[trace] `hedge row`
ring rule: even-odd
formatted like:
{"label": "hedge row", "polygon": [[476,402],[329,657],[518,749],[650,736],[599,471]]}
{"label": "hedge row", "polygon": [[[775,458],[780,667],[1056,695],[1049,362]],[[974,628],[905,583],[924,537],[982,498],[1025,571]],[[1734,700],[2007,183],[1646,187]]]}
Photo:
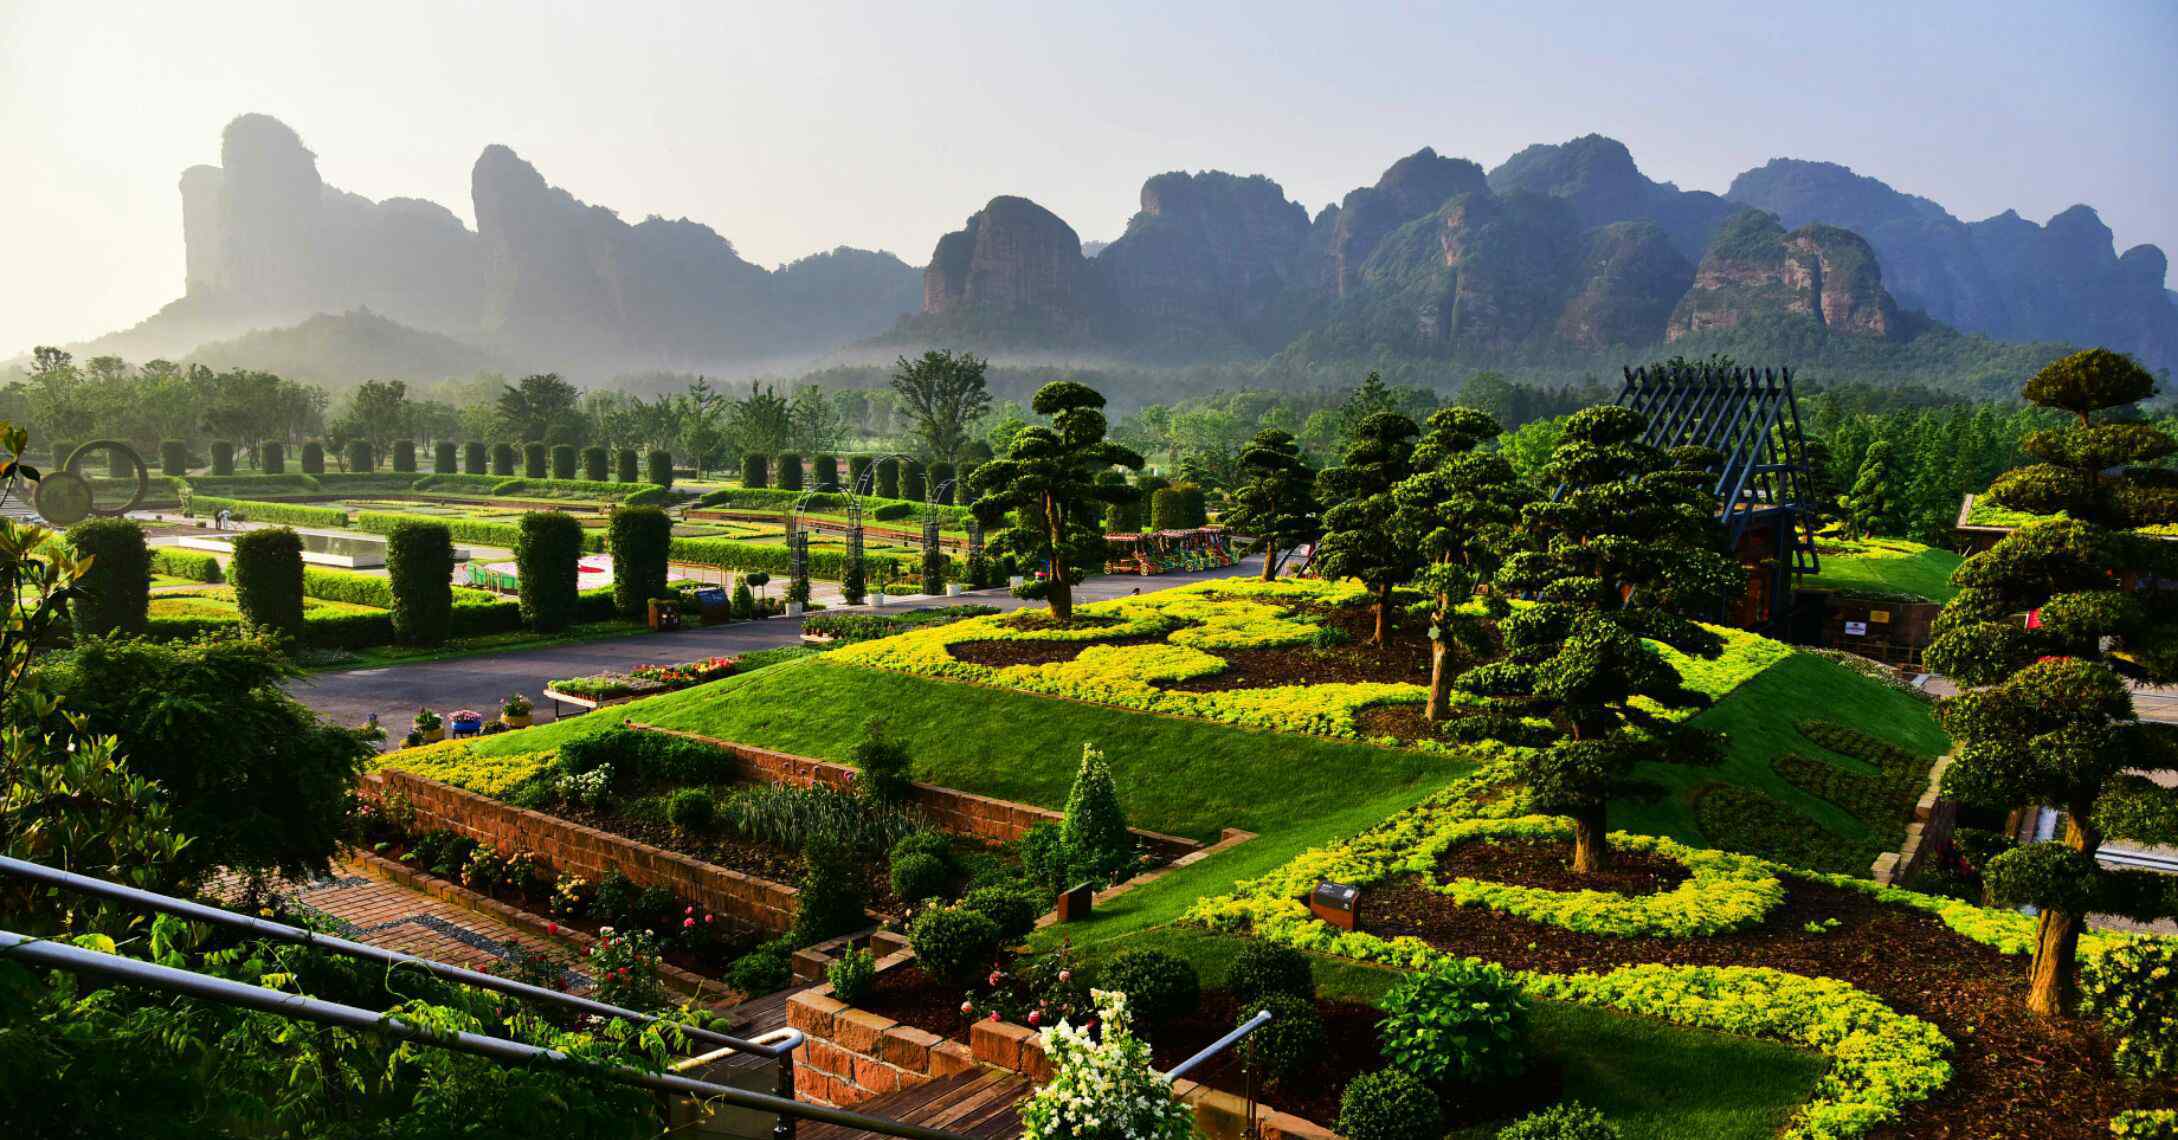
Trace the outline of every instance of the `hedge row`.
{"label": "hedge row", "polygon": [[283,527],[257,529],[237,536],[233,541],[234,552],[230,567],[236,604],[245,625],[257,631],[276,633],[284,637],[298,637],[303,633],[304,609],[302,542],[296,532]]}
{"label": "hedge row", "polygon": [[172,480],[184,494],[204,494],[261,500],[269,496],[314,494],[320,491],[319,479],[307,474],[285,474],[279,475],[191,476],[183,480]]}
{"label": "hedge row", "polygon": [[153,548],[151,559],[151,570],[155,574],[201,582],[216,583],[222,581],[222,572],[217,558],[210,554],[170,547]]}
{"label": "hedge row", "polygon": [[344,527],[349,524],[347,512],[343,508],[314,506],[302,504],[267,502],[192,494],[185,504],[184,513],[193,516],[211,516],[224,509],[235,519],[279,524],[321,527]]}
{"label": "hedge row", "polygon": [[[443,523],[457,542],[469,542],[512,549],[516,546],[521,531],[518,524],[492,521],[396,512],[362,511],[354,514],[351,525],[356,529],[377,534],[390,534],[393,527],[405,522]],[[604,532],[585,532],[583,551],[600,553],[604,551]]]}
{"label": "hedge row", "polygon": [[[306,614],[301,641],[312,648],[351,650],[391,644],[396,640],[390,611],[367,613],[334,613]],[[502,598],[480,591],[455,588],[450,635],[459,638],[511,632],[522,628],[518,603],[513,598]],[[150,618],[147,635],[160,640],[191,639],[206,635],[239,632],[243,624],[239,616],[218,618]],[[581,592],[574,615],[578,623],[605,620],[614,616],[610,586]],[[306,571],[306,595],[321,596],[309,592],[310,575]]]}
{"label": "hedge row", "polygon": [[485,475],[462,474],[458,475],[433,475],[417,481],[411,489],[444,493],[555,498],[593,498],[638,505],[662,503],[670,498],[665,488],[653,484],[577,479],[545,479],[503,478]]}
{"label": "hedge row", "polygon": [[[741,571],[763,571],[782,578],[792,571],[789,549],[783,545],[763,545],[722,538],[674,538],[670,554],[674,561]],[[807,558],[810,577],[835,581],[843,579],[846,561],[844,551],[812,550]],[[890,564],[895,578],[921,574],[920,557],[865,554],[866,572],[881,564]]]}
{"label": "hedge row", "polygon": [[[832,513],[844,512],[848,506],[848,497],[841,493],[792,491],[775,488],[726,487],[706,494],[697,502],[696,506],[764,510],[789,510],[799,503],[806,509]],[[862,496],[863,509],[874,518],[897,518],[920,514],[926,504],[907,500]],[[964,528],[972,514],[966,507],[940,505],[937,509],[943,527],[956,530]]]}

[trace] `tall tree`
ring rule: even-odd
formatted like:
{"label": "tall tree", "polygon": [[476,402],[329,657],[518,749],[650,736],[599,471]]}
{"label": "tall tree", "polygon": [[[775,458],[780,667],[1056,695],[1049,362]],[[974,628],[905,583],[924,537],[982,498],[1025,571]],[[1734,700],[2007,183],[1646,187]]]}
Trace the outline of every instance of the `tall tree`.
{"label": "tall tree", "polygon": [[890,381],[900,404],[912,422],[912,430],[927,458],[948,463],[957,461],[970,438],[972,425],[990,408],[991,399],[985,375],[987,361],[972,354],[933,349],[914,360],[900,356]]}
{"label": "tall tree", "polygon": [[1103,562],[1105,555],[1101,505],[1124,502],[1133,492],[1124,486],[1100,483],[1097,476],[1113,466],[1140,468],[1144,461],[1138,453],[1106,439],[1105,398],[1098,392],[1073,381],[1055,381],[1040,387],[1031,404],[1035,412],[1051,418],[1050,426],[1027,426],[1015,434],[1005,455],[976,467],[969,484],[978,497],[971,506],[982,524],[993,527],[1011,513],[1012,525],[995,538],[990,548],[1048,567],[1047,579],[1025,585],[1023,596],[1046,598],[1053,618],[1067,622],[1072,616],[1072,587]]}
{"label": "tall tree", "polygon": [[517,441],[536,441],[550,443],[579,443],[584,421],[580,408],[580,394],[574,385],[554,373],[525,375],[517,384],[504,386],[497,397],[496,403],[502,428]]}
{"label": "tall tree", "polygon": [[1398,542],[1393,523],[1397,508],[1393,491],[1414,472],[1412,457],[1418,426],[1402,413],[1383,411],[1369,415],[1354,427],[1341,464],[1322,471],[1318,477],[1318,495],[1326,505],[1323,518],[1325,530],[1316,561],[1325,578],[1356,578],[1376,594],[1375,621],[1371,644],[1388,645],[1395,587],[1411,579],[1422,563],[1416,549]]}
{"label": "tall tree", "polygon": [[2110,912],[2148,920],[2178,915],[2178,879],[2099,867],[2095,855],[2108,838],[2153,845],[2178,843],[2178,789],[2158,786],[2149,775],[2178,769],[2178,726],[2138,721],[2128,681],[2114,666],[2120,655],[2150,683],[2178,679],[2178,594],[2153,586],[2157,579],[2178,578],[2178,557],[2167,542],[2142,535],[2143,526],[2178,522],[2178,474],[2157,464],[2178,450],[2169,433],[2115,417],[2155,392],[2155,380],[2128,357],[2096,348],[2059,359],[2027,382],[2023,395],[2033,404],[2070,413],[2073,424],[2028,435],[2025,450],[2039,461],[2002,475],[1989,490],[1990,498],[2006,508],[2068,517],[2021,527],[1960,566],[1952,580],[1960,589],[1938,618],[1926,657],[1931,667],[1971,688],[1944,704],[1941,719],[1959,745],[1944,778],[1945,792],[1962,802],[1999,809],[2042,803],[2065,813],[2062,842],[2023,846],[1991,859],[1985,877],[1998,899],[2040,909],[2028,1007],[2040,1015],[2066,1014],[2076,1001],[2077,941],[2088,912]]}
{"label": "tall tree", "polygon": [[813,454],[829,451],[837,445],[845,430],[845,418],[840,405],[816,384],[805,384],[796,389],[789,408],[790,444],[803,452]]}
{"label": "tall tree", "polygon": [[370,442],[374,453],[384,453],[392,440],[409,436],[412,405],[408,398],[406,382],[398,380],[368,380],[351,393],[347,409],[337,419],[337,429],[345,439],[362,439]]}
{"label": "tall tree", "polygon": [[[776,386],[751,380],[749,395],[732,403],[725,413],[725,439],[742,455],[770,456],[790,446],[794,430],[791,401],[777,391]],[[697,388],[691,385],[691,415],[703,404],[696,398]]]}
{"label": "tall tree", "polygon": [[1291,433],[1271,427],[1258,432],[1240,452],[1238,462],[1243,480],[1234,488],[1224,522],[1239,532],[1258,538],[1264,556],[1263,581],[1275,580],[1285,555],[1295,548],[1318,538],[1322,532],[1321,508],[1314,495],[1315,475]]}
{"label": "tall tree", "polygon": [[[1445,719],[1449,711],[1454,649],[1464,645],[1479,652],[1486,646],[1481,616],[1464,611],[1479,587],[1490,580],[1513,545],[1523,506],[1533,497],[1503,454],[1479,449],[1503,432],[1490,414],[1467,406],[1452,406],[1432,412],[1412,460],[1416,473],[1393,488],[1395,542],[1419,553],[1426,563],[1414,579],[1431,597],[1431,679],[1425,716],[1434,723]],[[1501,619],[1508,610],[1500,595],[1491,594],[1487,614]]]}
{"label": "tall tree", "polygon": [[1849,493],[1838,500],[1841,514],[1852,537],[1858,538],[1873,534],[1893,534],[1898,532],[1899,524],[1895,486],[1896,477],[1891,444],[1886,440],[1877,440],[1868,448]]}
{"label": "tall tree", "polygon": [[[1709,698],[1684,686],[1678,673],[1646,642],[1654,640],[1695,656],[1715,657],[1722,649],[1719,635],[1693,621],[1746,584],[1739,566],[1721,552],[1708,470],[1718,459],[1714,452],[1686,447],[1668,455],[1642,441],[1646,418],[1631,409],[1606,404],[1573,414],[1545,472],[1545,484],[1558,487],[1558,497],[1528,503],[1521,514],[1526,547],[1507,558],[1494,577],[1497,588],[1534,599],[1498,622],[1505,657],[1464,671],[1454,683],[1463,691],[1488,699],[1488,713],[1454,722],[1462,732],[1532,745],[1517,763],[1537,809],[1570,816],[1575,834],[1573,869],[1586,874],[1607,866],[1606,806],[1611,798],[1643,790],[1631,777],[1639,762],[1706,759],[1706,739],[1646,710],[1641,697],[1671,710],[1703,707]],[[1549,722],[1545,731],[1529,727],[1536,718]]]}

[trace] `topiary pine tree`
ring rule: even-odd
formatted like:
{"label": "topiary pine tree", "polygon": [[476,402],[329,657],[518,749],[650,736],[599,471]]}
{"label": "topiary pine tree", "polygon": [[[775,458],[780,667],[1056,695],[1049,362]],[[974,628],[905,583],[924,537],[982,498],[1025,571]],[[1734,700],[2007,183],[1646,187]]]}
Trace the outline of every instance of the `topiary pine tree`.
{"label": "topiary pine tree", "polygon": [[1410,580],[1423,564],[1416,548],[1399,543],[1392,524],[1397,508],[1392,491],[1415,472],[1412,459],[1418,425],[1402,414],[1387,411],[1369,414],[1355,425],[1341,464],[1321,471],[1317,481],[1318,495],[1327,506],[1323,518],[1325,530],[1316,561],[1325,578],[1356,578],[1376,594],[1373,644],[1385,646],[1389,637],[1395,587]]}
{"label": "topiary pine tree", "polygon": [[2023,526],[1961,565],[1951,580],[1960,589],[1938,617],[1926,659],[1932,668],[1971,688],[1942,705],[1942,723],[1958,744],[1944,779],[1945,793],[1967,804],[2003,809],[2033,803],[2061,809],[2067,823],[2061,843],[2027,845],[1997,856],[1984,869],[1990,891],[2001,901],[2040,908],[2027,1007],[2043,1016],[2068,1013],[2077,1001],[2077,942],[2088,912],[2111,912],[2149,920],[2178,914],[2178,879],[2099,867],[2095,855],[2108,838],[2154,845],[2178,843],[2178,792],[2133,773],[2178,770],[2178,726],[2138,722],[2128,681],[2113,666],[2119,656],[2150,683],[2178,678],[2178,594],[2152,586],[2156,578],[2178,578],[2178,552],[2138,528],[2178,520],[2178,471],[2147,466],[2178,452],[2178,442],[2152,425],[2103,417],[2155,394],[2154,378],[2127,357],[2098,348],[2057,360],[2028,381],[2023,394],[2032,403],[2073,413],[2074,425],[2029,434],[2024,449],[2040,462],[2007,472],[1990,487],[1989,498],[2005,508],[2067,517]]}
{"label": "topiary pine tree", "polygon": [[1874,534],[1898,533],[1899,523],[1892,446],[1888,440],[1876,440],[1868,448],[1849,494],[1840,498],[1839,505],[1849,533],[1854,539]]}
{"label": "topiary pine tree", "polygon": [[1055,620],[1068,621],[1072,615],[1072,587],[1105,561],[1105,543],[1100,521],[1102,505],[1126,498],[1125,488],[1097,483],[1097,475],[1114,465],[1138,469],[1145,462],[1138,453],[1106,439],[1105,399],[1100,393],[1073,381],[1054,381],[1040,388],[1031,402],[1035,413],[1052,418],[1049,426],[1032,425],[1015,434],[1004,457],[980,465],[972,477],[975,515],[987,526],[999,524],[1011,512],[1013,523],[990,544],[993,550],[1013,553],[1025,565],[1040,563],[1049,571],[1046,580],[1024,583],[1022,597],[1044,597]]}
{"label": "topiary pine tree", "polygon": [[[1433,412],[1411,459],[1416,473],[1394,486],[1392,527],[1398,547],[1415,551],[1426,561],[1413,580],[1433,598],[1431,618],[1431,680],[1425,714],[1430,722],[1444,721],[1450,710],[1453,650],[1462,643],[1480,652],[1488,647],[1480,616],[1461,612],[1480,586],[1489,581],[1513,545],[1523,506],[1533,497],[1503,455],[1477,449],[1503,432],[1495,419],[1479,409],[1455,405]],[[1487,616],[1502,618],[1508,610],[1501,596],[1492,593],[1487,600]]]}
{"label": "topiary pine tree", "polygon": [[[1465,732],[1537,746],[1523,752],[1517,763],[1536,809],[1570,816],[1575,834],[1573,868],[1585,874],[1607,866],[1606,806],[1611,798],[1644,790],[1631,773],[1643,761],[1697,761],[1712,754],[1705,736],[1645,710],[1635,702],[1644,697],[1667,709],[1699,708],[1707,704],[1647,642],[1657,641],[1694,656],[1715,657],[1722,639],[1694,621],[1746,584],[1741,567],[1721,552],[1707,470],[1717,457],[1703,448],[1679,448],[1670,456],[1641,440],[1647,418],[1632,409],[1609,405],[1588,408],[1572,415],[1543,475],[1561,490],[1557,498],[1532,501],[1521,511],[1526,548],[1509,555],[1493,579],[1496,587],[1535,599],[1499,622],[1505,658],[1467,670],[1455,682],[1458,689],[1488,699],[1492,713],[1458,722]],[[1538,733],[1521,724],[1521,718],[1547,718],[1551,727]]]}
{"label": "topiary pine tree", "polygon": [[1103,753],[1093,745],[1084,744],[1081,764],[1067,800],[1060,834],[1072,873],[1107,877],[1124,870],[1134,859],[1134,839],[1117,795],[1115,782]]}
{"label": "topiary pine tree", "polygon": [[1235,531],[1257,537],[1264,556],[1263,581],[1275,580],[1285,553],[1319,538],[1322,532],[1321,508],[1314,495],[1315,474],[1290,432],[1272,428],[1259,431],[1242,449],[1238,461],[1246,480],[1233,489],[1223,522]]}

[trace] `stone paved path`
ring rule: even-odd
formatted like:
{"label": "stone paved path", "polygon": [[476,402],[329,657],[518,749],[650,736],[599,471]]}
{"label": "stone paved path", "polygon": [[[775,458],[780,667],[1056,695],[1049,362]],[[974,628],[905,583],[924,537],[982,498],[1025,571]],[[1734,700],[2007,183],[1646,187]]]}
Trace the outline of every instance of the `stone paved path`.
{"label": "stone paved path", "polygon": [[[412,890],[358,874],[353,868],[336,860],[334,876],[308,883],[283,885],[277,892],[297,906],[334,921],[340,936],[379,947],[481,971],[489,971],[507,958],[515,945],[533,953],[549,952],[561,958],[571,957],[566,948],[483,915],[472,912]],[[577,992],[587,988],[588,978],[571,969],[568,980]]]}

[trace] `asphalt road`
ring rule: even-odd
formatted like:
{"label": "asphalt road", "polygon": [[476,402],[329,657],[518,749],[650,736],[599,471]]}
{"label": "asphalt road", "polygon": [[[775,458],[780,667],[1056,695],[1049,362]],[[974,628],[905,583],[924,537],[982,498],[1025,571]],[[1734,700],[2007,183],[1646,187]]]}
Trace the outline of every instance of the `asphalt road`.
{"label": "asphalt road", "polygon": [[[537,721],[552,720],[554,709],[540,692],[553,679],[741,653],[799,643],[800,619],[777,618],[665,633],[633,633],[626,637],[452,660],[313,674],[289,686],[300,700],[334,722],[355,726],[375,712],[396,742],[420,705],[440,712],[469,707],[493,716],[506,695],[519,692],[532,698]],[[1157,591],[1208,579],[1260,573],[1260,559],[1250,558],[1236,566],[1209,572],[1148,577],[1097,577],[1077,589],[1077,600],[1093,601]],[[866,606],[848,612],[875,612],[974,603],[1010,609],[1031,605],[1001,589],[893,603],[878,611]]]}

